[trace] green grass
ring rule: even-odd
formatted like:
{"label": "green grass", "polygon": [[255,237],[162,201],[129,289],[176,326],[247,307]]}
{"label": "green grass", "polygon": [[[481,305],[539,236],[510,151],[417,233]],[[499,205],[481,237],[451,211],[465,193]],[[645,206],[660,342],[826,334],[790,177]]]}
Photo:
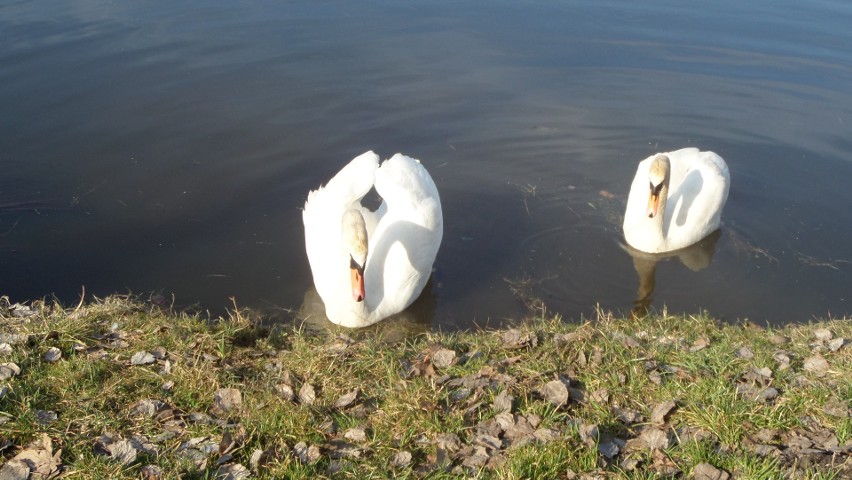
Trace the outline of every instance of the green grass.
{"label": "green grass", "polygon": [[[852,338],[852,322],[844,318],[771,330],[744,323],[730,326],[716,321],[707,314],[620,319],[602,311],[596,318],[571,323],[552,315],[532,317],[517,328],[534,335],[536,344],[507,349],[500,332],[420,333],[397,342],[386,341],[378,330],[310,333],[296,326],[263,327],[250,313],[235,310],[229,317],[209,320],[196,315],[162,310],[132,298],[112,297],[70,309],[44,302],[34,302],[32,315],[15,316],[9,307],[0,307],[0,334],[25,334],[26,341],[13,343],[11,355],[0,355],[0,363],[15,362],[22,374],[0,383],[10,389],[0,402],[0,467],[45,433],[49,436],[65,470],[78,478],[139,478],[144,465],[158,465],[165,478],[214,478],[219,461],[250,466],[253,453],[265,451],[265,459],[252,473],[257,478],[563,478],[575,474],[595,474],[611,478],[650,479],[689,475],[698,463],[709,463],[740,478],[842,478],[851,473],[844,457],[759,456],[745,445],[765,428],[778,433],[772,445],[784,449],[783,436],[817,431],[834,436],[840,446],[852,442],[852,419],[836,413],[838,402],[848,408],[852,390],[852,346],[833,352],[812,345],[814,328],[826,327],[839,337]],[[537,428],[553,429],[556,440],[509,446],[508,433],[499,432],[498,468],[464,465],[477,445],[477,434],[500,413],[491,408],[496,396],[504,391],[513,397],[511,414],[538,420]],[[126,438],[141,436],[156,445],[156,454],[141,453],[127,466],[95,451],[95,440],[107,433]],[[648,424],[655,405],[671,400],[677,404],[660,427],[672,441],[661,451],[624,451],[625,442],[635,441]],[[763,404],[737,394],[736,385],[750,369],[770,368],[767,384],[779,390],[778,398]],[[218,451],[200,455],[201,463],[188,459],[182,446],[191,439],[206,437],[218,444],[227,433],[238,439],[224,458]],[[455,350],[457,363],[425,374],[408,374],[410,365],[421,365],[436,347]],[[547,381],[569,378],[573,394],[584,396],[559,407],[538,393]],[[218,416],[211,409],[216,390],[233,387],[242,393],[243,409]],[[618,442],[622,451],[611,460],[581,437],[579,426],[597,426],[600,442]],[[159,418],[131,415],[132,407],[144,398],[166,402],[173,417]],[[164,348],[166,358],[149,365],[130,366],[133,353]],[[322,452],[315,463],[302,463],[292,451],[299,442],[319,447]],[[826,372],[807,372],[802,363],[818,349],[831,365]],[[435,438],[454,433],[460,441],[459,450],[441,451]],[[298,391],[305,382],[315,387],[316,400],[311,406],[298,401]],[[358,388],[356,404],[342,410],[333,407],[338,398]],[[638,424],[624,424],[619,418],[619,409],[632,409],[643,415]],[[336,446],[345,441],[358,448],[354,457],[335,458]],[[42,357],[49,347],[60,348],[62,359],[50,364]],[[395,456],[404,450],[412,455],[409,465],[390,466]],[[289,382],[297,400],[283,399],[276,387]],[[351,441],[343,437],[348,429],[363,429],[367,439]],[[55,411],[58,420],[40,424],[38,411]],[[773,345],[768,337],[778,332],[792,339],[785,345]],[[792,360],[785,370],[772,357],[783,350]],[[754,358],[739,358],[734,352],[747,345]],[[190,414],[209,415],[211,423],[191,421]],[[463,399],[456,382],[474,385]],[[680,437],[685,430],[703,432],[699,439]],[[699,338],[709,341],[704,349],[691,349]]]}

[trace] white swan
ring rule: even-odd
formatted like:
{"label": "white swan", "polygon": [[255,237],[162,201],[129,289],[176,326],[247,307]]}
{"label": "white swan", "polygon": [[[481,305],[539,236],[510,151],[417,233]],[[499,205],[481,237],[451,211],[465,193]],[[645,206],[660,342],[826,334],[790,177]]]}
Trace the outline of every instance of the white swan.
{"label": "white swan", "polygon": [[[429,278],[443,236],[443,223],[440,199],[435,183],[420,162],[399,153],[379,165],[379,156],[370,151],[355,158],[331,179],[326,186],[310,192],[303,211],[306,249],[316,288],[325,305],[326,315],[331,322],[347,327],[365,327],[404,310],[420,295]],[[361,205],[361,200],[373,187],[384,201],[374,213]]]}
{"label": "white swan", "polygon": [[720,156],[712,152],[701,152],[696,148],[685,148],[676,151],[652,155],[639,164],[629,195],[624,218],[623,228],[626,242],[635,249],[650,253],[668,252],[686,247],[701,240],[719,227],[721,213],[728,196],[730,177],[727,165]]}

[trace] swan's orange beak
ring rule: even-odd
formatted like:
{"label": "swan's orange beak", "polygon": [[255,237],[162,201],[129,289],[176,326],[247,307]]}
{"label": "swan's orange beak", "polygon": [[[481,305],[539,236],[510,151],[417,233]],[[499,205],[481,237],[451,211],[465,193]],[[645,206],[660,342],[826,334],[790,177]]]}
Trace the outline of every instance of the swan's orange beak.
{"label": "swan's orange beak", "polygon": [[365,297],[365,290],[363,273],[363,269],[356,267],[350,267],[351,277],[352,297],[355,302],[361,302]]}
{"label": "swan's orange beak", "polygon": [[647,214],[648,218],[652,218],[656,216],[658,212],[659,203],[660,195],[659,191],[654,191],[652,188],[649,198],[647,209]]}

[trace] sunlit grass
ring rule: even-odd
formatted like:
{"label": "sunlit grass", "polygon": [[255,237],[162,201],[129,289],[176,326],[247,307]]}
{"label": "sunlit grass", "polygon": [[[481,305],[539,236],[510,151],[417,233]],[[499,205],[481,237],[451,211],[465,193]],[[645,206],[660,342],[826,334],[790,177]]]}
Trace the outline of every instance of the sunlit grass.
{"label": "sunlit grass", "polygon": [[[636,466],[621,465],[622,454],[606,460],[593,442],[580,436],[580,426],[595,426],[603,441],[635,439],[648,424],[655,405],[671,400],[676,404],[661,427],[672,439],[664,454],[687,477],[699,463],[708,463],[741,478],[839,478],[848,473],[835,464],[788,464],[773,456],[761,457],[742,446],[747,438],[766,428],[784,432],[816,426],[834,434],[840,446],[852,440],[852,419],[837,412],[852,395],[852,347],[831,352],[813,343],[813,329],[823,326],[839,337],[852,337],[850,321],[840,320],[768,330],[746,324],[722,325],[705,313],[685,316],[654,315],[643,318],[617,318],[606,312],[573,324],[548,313],[541,304],[534,317],[516,327],[531,340],[523,345],[504,345],[503,332],[423,333],[395,343],[360,331],[310,334],[295,326],[260,326],[249,313],[236,310],[227,318],[213,319],[159,309],[131,298],[113,297],[69,309],[36,301],[31,316],[0,318],[0,333],[24,333],[29,340],[13,344],[12,353],[0,360],[19,364],[23,373],[6,381],[9,389],[0,402],[1,437],[13,445],[0,453],[0,465],[44,432],[51,438],[64,466],[77,478],[139,478],[143,465],[158,465],[165,478],[213,478],[220,453],[209,454],[201,465],[180,454],[183,444],[193,438],[208,438],[218,443],[226,432],[241,432],[239,442],[223,462],[250,466],[254,453],[269,452],[254,474],[257,478],[560,478],[569,474],[604,474],[608,478],[668,478],[656,468],[651,451],[631,453],[641,460]],[[479,426],[496,418],[495,399],[502,391],[512,397],[511,414],[536,419],[538,429],[551,429],[559,438],[500,449],[500,468],[464,467],[464,456],[448,458],[438,466],[437,436],[456,434],[462,448],[475,446]],[[94,451],[95,440],[105,433],[157,439],[158,455],[139,454],[134,462],[126,466]],[[738,395],[736,385],[750,369],[768,367],[772,374],[766,381],[780,392],[774,401],[760,402]],[[412,374],[406,370],[436,346],[456,352],[456,362],[429,374]],[[175,410],[173,432],[167,435],[165,419],[131,415],[132,407],[142,399],[159,400]],[[218,418],[211,408],[216,390],[233,387],[242,393],[243,409]],[[562,407],[552,404],[539,389],[556,378],[570,382],[572,399]],[[291,451],[300,442],[322,448],[317,462],[304,464]],[[166,358],[149,365],[129,365],[133,353],[157,349],[166,352]],[[803,360],[818,351],[831,362],[827,372],[804,372]],[[485,384],[462,399],[450,380],[485,378]],[[350,442],[360,449],[358,457],[332,458],[332,441]],[[312,405],[299,401],[299,388],[309,382],[317,394]],[[335,408],[336,400],[357,388],[355,408]],[[642,416],[638,424],[623,424],[618,409],[633,409]],[[705,432],[701,440],[677,439],[684,428]],[[52,364],[43,358],[48,347],[60,348],[62,359]],[[792,359],[789,368],[781,368],[773,356],[782,349]],[[411,464],[391,466],[399,452],[410,452]],[[288,382],[296,399],[283,398],[277,387]],[[779,347],[767,339],[776,332],[791,339]],[[364,440],[349,441],[344,432],[363,429]],[[46,410],[57,413],[56,421],[39,420]],[[742,346],[751,349],[751,358],[735,355]],[[189,421],[189,414],[209,417],[210,421]]]}

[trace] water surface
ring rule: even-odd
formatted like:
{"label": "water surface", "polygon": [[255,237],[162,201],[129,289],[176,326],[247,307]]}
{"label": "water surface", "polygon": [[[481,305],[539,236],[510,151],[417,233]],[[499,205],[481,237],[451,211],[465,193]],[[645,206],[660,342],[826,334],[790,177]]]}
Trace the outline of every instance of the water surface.
{"label": "water surface", "polygon": [[[618,311],[667,308],[670,313],[706,310],[718,317],[780,324],[851,313],[852,255],[850,125],[852,121],[852,5],[842,1],[717,2],[706,6],[657,1],[490,2],[487,10],[475,2],[196,2],[128,4],[80,1],[0,3],[0,213],[0,292],[17,302],[50,295],[70,304],[85,290],[88,296],[127,292],[158,292],[181,306],[194,305],[215,313],[235,302],[286,320],[312,302],[300,211],[308,190],[326,181],[351,158],[371,148],[386,158],[399,151],[423,160],[440,189],[445,219],[445,236],[429,291],[406,319],[423,328],[453,329],[500,325],[526,312],[519,292],[544,299],[549,309],[574,322],[599,306]],[[674,257],[636,260],[621,246],[621,217],[636,163],[650,154],[688,146],[717,151],[730,165],[732,185],[720,236],[708,251],[692,252],[697,264]]]}

